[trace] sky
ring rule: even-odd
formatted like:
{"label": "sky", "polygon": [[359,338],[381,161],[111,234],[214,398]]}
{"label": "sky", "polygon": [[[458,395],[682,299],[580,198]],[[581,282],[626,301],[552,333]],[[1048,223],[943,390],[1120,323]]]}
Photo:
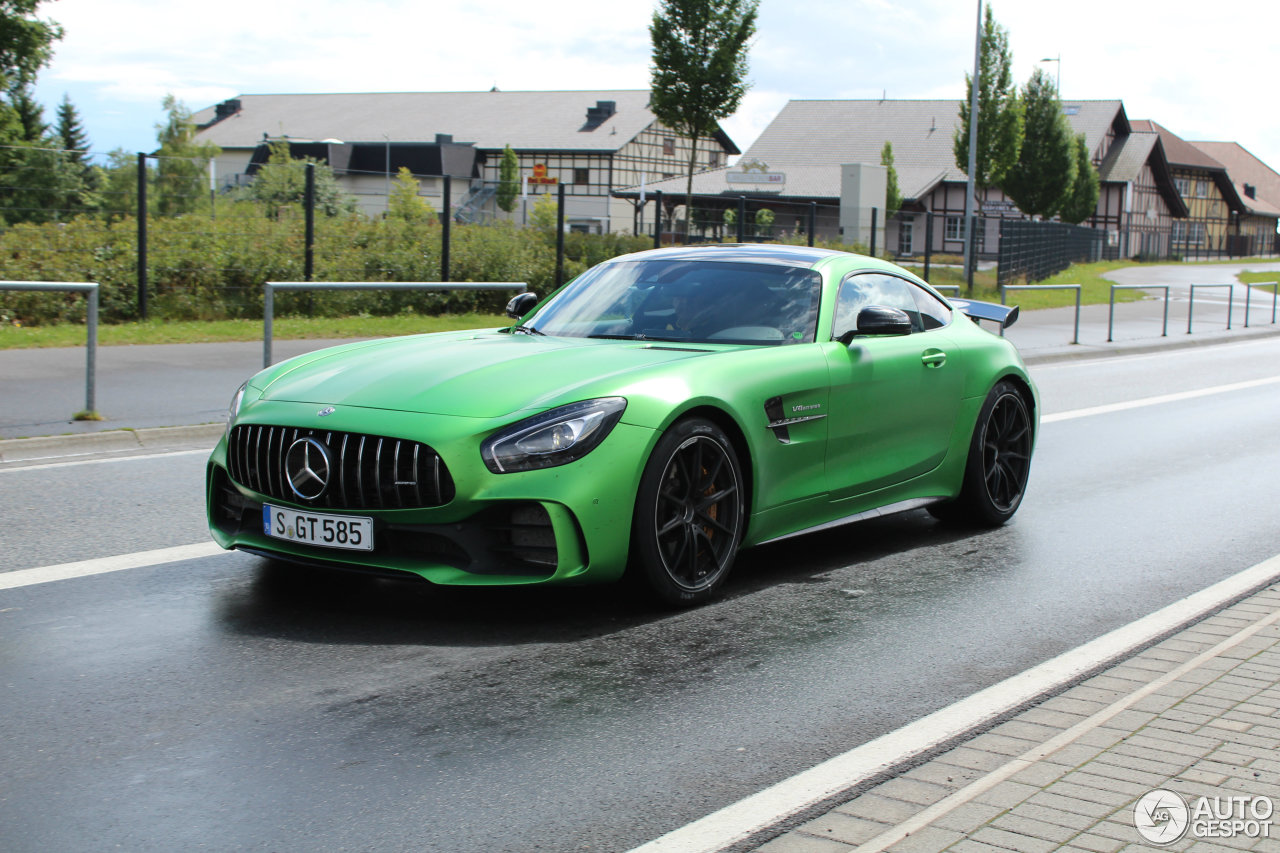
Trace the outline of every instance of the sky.
{"label": "sky", "polygon": [[[38,77],[35,94],[51,123],[64,94],[76,105],[94,151],[152,152],[165,96],[171,93],[194,112],[240,94],[356,92],[648,89],[650,50],[647,28],[658,0],[489,0],[483,4],[412,0],[165,0],[45,0],[37,13],[65,28],[52,62]],[[1077,0],[1069,4],[1030,0],[992,0],[994,17],[1009,33],[1016,82],[1024,83],[1038,67],[1059,78],[1063,100],[1122,100],[1130,119],[1153,119],[1187,140],[1236,141],[1280,172],[1280,114],[1269,95],[1277,51],[1269,35],[1277,18],[1273,0],[1233,0],[1216,19],[1190,0]],[[789,99],[963,99],[965,75],[973,66],[977,1],[928,0],[761,0],[758,31],[750,53],[750,90],[738,112],[721,125],[744,152]]]}

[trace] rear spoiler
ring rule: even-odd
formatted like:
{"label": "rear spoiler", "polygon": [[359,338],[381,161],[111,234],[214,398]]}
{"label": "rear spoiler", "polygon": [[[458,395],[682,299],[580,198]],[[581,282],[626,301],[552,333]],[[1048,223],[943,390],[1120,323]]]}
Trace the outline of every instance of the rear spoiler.
{"label": "rear spoiler", "polygon": [[974,320],[988,320],[998,323],[1002,329],[1013,325],[1019,315],[1019,307],[966,299],[950,299],[950,304]]}

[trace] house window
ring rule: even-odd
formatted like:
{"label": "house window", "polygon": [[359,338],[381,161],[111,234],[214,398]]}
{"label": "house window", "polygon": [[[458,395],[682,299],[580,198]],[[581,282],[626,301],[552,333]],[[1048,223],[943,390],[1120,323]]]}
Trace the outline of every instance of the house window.
{"label": "house window", "polygon": [[1174,244],[1184,244],[1187,239],[1187,223],[1183,220],[1174,220],[1172,223],[1171,239]]}
{"label": "house window", "polygon": [[721,160],[721,152],[717,151],[710,151],[708,158],[708,164],[710,168],[716,168],[720,166]]}
{"label": "house window", "polygon": [[589,178],[589,168],[574,168],[573,173],[573,183],[576,185],[586,185],[590,183]]}
{"label": "house window", "polygon": [[668,137],[663,139],[662,149],[664,156],[674,156],[675,152],[675,139]]}
{"label": "house window", "polygon": [[904,220],[899,223],[898,242],[898,255],[903,256],[910,255],[913,249],[913,241],[912,237],[913,227],[913,222],[909,220]]}
{"label": "house window", "polygon": [[1191,196],[1191,183],[1189,179],[1183,178],[1175,178],[1175,185],[1180,196],[1186,198]]}
{"label": "house window", "polygon": [[962,241],[964,230],[964,218],[959,216],[947,216],[945,224],[945,230],[944,239],[948,241]]}
{"label": "house window", "polygon": [[1196,180],[1196,196],[1199,198],[1207,198],[1209,194],[1209,182],[1204,180]]}

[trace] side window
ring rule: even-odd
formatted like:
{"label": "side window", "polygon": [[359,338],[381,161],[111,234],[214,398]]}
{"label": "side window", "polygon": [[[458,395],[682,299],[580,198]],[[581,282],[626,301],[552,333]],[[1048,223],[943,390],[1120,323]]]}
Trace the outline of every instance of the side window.
{"label": "side window", "polygon": [[[833,326],[833,339],[837,339],[847,331],[856,330],[858,313],[864,308],[872,305],[894,308],[904,311],[911,318],[914,332],[937,326],[922,324],[921,313],[914,292],[919,290],[903,279],[890,275],[878,273],[856,273],[851,275],[842,283],[838,294]],[[939,304],[938,308],[945,312],[945,306]]]}
{"label": "side window", "polygon": [[952,316],[951,310],[943,303],[922,288],[913,285],[911,289],[914,296],[920,316],[921,325],[925,331],[942,327],[950,323]]}

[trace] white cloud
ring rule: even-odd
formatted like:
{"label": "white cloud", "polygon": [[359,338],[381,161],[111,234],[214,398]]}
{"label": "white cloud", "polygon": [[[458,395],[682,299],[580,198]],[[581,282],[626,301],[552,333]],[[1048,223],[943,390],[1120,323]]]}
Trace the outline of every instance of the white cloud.
{"label": "white cloud", "polygon": [[[41,14],[62,23],[66,33],[35,91],[49,109],[69,92],[96,148],[150,148],[164,95],[173,92],[194,111],[240,93],[351,91],[471,91],[478,90],[647,88],[649,58],[648,27],[657,0],[547,0],[492,0],[483,4],[422,3],[418,0],[228,0],[212,5],[186,0],[61,0],[41,6]],[[1270,0],[1236,0],[1223,18],[1205,18],[1190,0],[1167,0],[1156,7],[1140,0],[1079,0],[1067,7],[1034,0],[993,0],[994,17],[1009,31],[1017,81],[1025,81],[1043,57],[1061,55],[1061,63],[1040,66],[1061,77],[1064,96],[1077,99],[1123,99],[1131,117],[1155,119],[1186,138],[1235,139],[1280,169],[1280,120],[1266,110],[1265,27],[1272,17]],[[976,4],[939,0],[762,0],[759,30],[750,58],[753,88],[726,128],[744,149],[789,98],[962,98],[964,74],[971,69]]]}

